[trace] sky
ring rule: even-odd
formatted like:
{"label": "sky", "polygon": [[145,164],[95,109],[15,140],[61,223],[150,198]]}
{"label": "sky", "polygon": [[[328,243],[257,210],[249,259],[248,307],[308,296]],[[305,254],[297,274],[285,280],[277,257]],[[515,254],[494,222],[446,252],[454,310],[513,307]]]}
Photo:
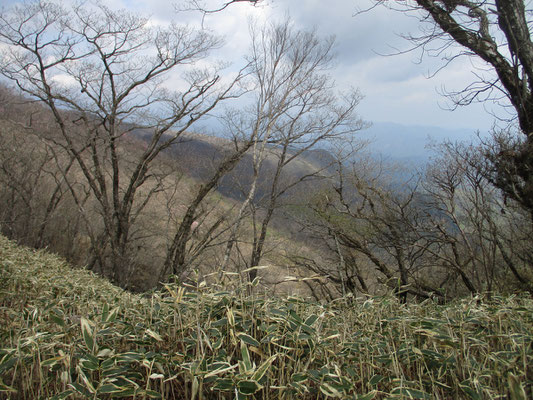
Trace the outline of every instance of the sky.
{"label": "sky", "polygon": [[[394,49],[407,49],[411,45],[399,34],[416,33],[419,28],[419,21],[411,16],[379,7],[362,14],[356,13],[372,3],[367,0],[266,0],[259,6],[254,7],[248,4],[235,4],[221,12],[206,17],[203,21],[203,26],[225,37],[226,44],[216,55],[222,59],[229,60],[239,66],[249,44],[248,21],[251,17],[258,22],[282,20],[289,16],[299,29],[307,30],[316,28],[320,36],[335,35],[337,59],[332,73],[339,87],[354,87],[359,89],[364,97],[358,109],[359,115],[365,120],[372,122],[392,122],[405,125],[432,126],[443,128],[488,131],[494,123],[494,117],[490,114],[499,110],[490,104],[476,104],[450,111],[451,102],[441,94],[445,91],[460,90],[473,80],[473,69],[471,61],[465,58],[456,61],[433,77],[429,78],[441,65],[441,60],[425,57],[420,64],[420,54],[415,52],[390,56]],[[126,8],[150,14],[156,23],[168,23],[169,19],[184,20],[193,25],[202,22],[202,14],[195,12],[175,13],[175,7],[181,4],[165,0],[142,1],[138,0],[114,0],[113,5],[121,4]],[[222,0],[205,0],[208,6],[220,5]]]}
{"label": "sky", "polygon": [[[183,8],[186,0],[100,0],[112,8],[124,8],[152,17],[152,23],[166,25],[172,20],[208,29],[225,38],[225,45],[215,53],[217,58],[241,66],[249,45],[248,21],[252,18],[258,24],[267,21],[282,21],[288,16],[293,20],[296,27],[303,30],[316,29],[320,36],[336,36],[336,63],[331,72],[339,88],[351,87],[358,88],[364,97],[357,110],[361,118],[372,123],[387,122],[412,126],[431,126],[441,128],[486,132],[493,126],[495,120],[492,113],[500,113],[499,109],[489,104],[476,104],[450,111],[451,103],[441,92],[461,89],[472,82],[474,69],[470,60],[463,58],[456,61],[433,77],[429,78],[443,63],[438,59],[426,57],[420,62],[420,54],[414,52],[398,55],[390,55],[394,49],[407,49],[411,44],[399,34],[416,33],[420,28],[418,19],[403,13],[379,7],[362,14],[356,13],[372,4],[371,0],[264,0],[256,7],[243,3],[237,3],[202,20],[202,13],[190,11],[177,12],[176,8]],[[204,0],[209,8],[220,4],[225,0]],[[11,0],[6,0],[7,5],[16,2]]]}

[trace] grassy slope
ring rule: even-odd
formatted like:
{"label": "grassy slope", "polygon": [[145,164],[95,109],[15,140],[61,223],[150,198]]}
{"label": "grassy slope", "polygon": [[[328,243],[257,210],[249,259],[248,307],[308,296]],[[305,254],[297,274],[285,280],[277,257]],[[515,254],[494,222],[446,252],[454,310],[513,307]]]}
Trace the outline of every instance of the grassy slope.
{"label": "grassy slope", "polygon": [[296,298],[278,299],[246,296],[242,293],[213,292],[206,288],[187,291],[173,286],[144,297],[127,293],[86,271],[72,269],[57,256],[21,248],[0,236],[0,398],[16,399],[69,398],[227,398],[247,398],[245,394],[254,393],[255,398],[428,398],[499,398],[524,399],[531,395],[533,355],[533,302],[529,297],[495,298],[488,302],[470,299],[444,306],[431,303],[401,305],[393,298],[385,297],[322,305]]}

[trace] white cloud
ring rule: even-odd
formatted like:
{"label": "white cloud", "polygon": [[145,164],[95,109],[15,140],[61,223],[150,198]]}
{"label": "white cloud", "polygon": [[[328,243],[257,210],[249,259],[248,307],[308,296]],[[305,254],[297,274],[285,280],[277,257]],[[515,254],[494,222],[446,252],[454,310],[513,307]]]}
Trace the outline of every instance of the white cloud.
{"label": "white cloud", "polygon": [[[308,0],[298,2],[293,0],[265,0],[262,6],[255,7],[242,3],[232,5],[222,12],[208,15],[204,20],[199,12],[175,12],[175,4],[184,5],[184,1],[154,0],[148,2],[140,0],[104,0],[113,8],[126,8],[152,17],[152,24],[167,25],[172,19],[199,28],[204,27],[225,38],[225,46],[213,53],[209,61],[222,60],[233,63],[229,71],[233,72],[244,64],[243,57],[249,46],[248,20],[253,17],[259,22],[281,20],[288,14],[292,17],[297,27],[304,29],[316,28],[321,36],[335,35],[337,39],[336,49],[338,54],[337,66],[332,72],[340,87],[352,86],[360,88],[365,97],[360,108],[360,114],[364,119],[399,122],[406,124],[427,124],[441,126],[474,127],[489,128],[491,119],[481,105],[471,106],[457,110],[453,114],[443,109],[447,102],[439,93],[440,89],[459,90],[472,81],[472,66],[468,60],[459,60],[430,80],[426,78],[428,74],[435,71],[441,64],[441,60],[425,57],[422,64],[416,64],[417,54],[411,53],[389,57],[384,57],[377,54],[390,53],[397,49],[405,49],[410,45],[397,34],[419,31],[418,20],[402,13],[391,11],[381,7],[354,17],[355,12],[373,3],[369,0]],[[220,4],[222,0],[205,0],[208,8]],[[174,77],[168,81],[177,86],[179,79]]]}
{"label": "white cloud", "polygon": [[66,74],[57,74],[52,77],[52,81],[56,82],[63,86],[67,87],[71,87],[76,85],[77,83],[75,79],[70,75]]}

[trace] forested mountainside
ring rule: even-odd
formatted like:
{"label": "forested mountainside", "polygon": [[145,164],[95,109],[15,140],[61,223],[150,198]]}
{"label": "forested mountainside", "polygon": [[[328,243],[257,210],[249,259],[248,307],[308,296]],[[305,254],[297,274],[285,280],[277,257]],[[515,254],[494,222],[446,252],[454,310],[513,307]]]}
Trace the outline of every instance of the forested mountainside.
{"label": "forested mountainside", "polygon": [[[217,167],[231,150],[232,146],[231,140],[220,137],[196,133],[185,133],[166,152],[167,156],[175,160],[180,170],[188,176],[201,182],[210,178],[215,172]],[[298,147],[288,150],[288,156],[296,155],[295,160],[283,169],[281,180],[289,182],[295,182],[302,180],[293,191],[286,194],[286,196],[299,192],[311,193],[320,191],[321,185],[320,180],[333,177],[336,164],[335,156],[326,149],[310,149],[300,153]],[[253,153],[245,153],[233,169],[223,176],[217,186],[216,191],[222,195],[231,199],[243,201],[250,190],[254,178]],[[277,166],[281,149],[275,145],[271,145],[259,171],[258,183],[253,200],[258,203],[268,195]],[[150,139],[149,135],[139,133],[138,136],[146,142]],[[302,178],[309,176],[307,180]]]}
{"label": "forested mountainside", "polygon": [[[239,144],[227,139],[185,132],[159,155],[132,203],[126,202],[128,174],[136,172],[134,166],[151,144],[145,132],[126,125],[114,145],[121,158],[120,173],[114,175],[104,136],[93,145],[81,132],[73,143],[81,149],[79,160],[66,153],[49,111],[3,87],[2,94],[0,194],[4,205],[1,216],[1,232],[21,243],[39,248],[45,247],[132,290],[148,290],[168,280],[165,265],[178,265],[177,280],[186,281],[195,270],[215,281],[226,273],[241,273],[244,280],[260,276],[262,284],[274,290],[296,291],[330,299],[347,294],[378,294],[399,288],[404,299],[438,297],[441,301],[470,293],[525,290],[531,286],[530,225],[522,210],[491,187],[475,163],[481,151],[473,145],[449,144],[441,146],[436,161],[419,174],[379,161],[360,150],[347,153],[330,150],[268,145],[259,164],[251,149],[232,159]],[[107,186],[117,177],[118,208],[132,207],[132,220],[122,228],[129,229],[123,251],[127,268],[118,272],[112,266],[113,253],[107,240],[106,225],[113,222],[101,217],[99,210],[117,199],[90,189],[101,179],[81,167],[96,160],[90,155],[102,150],[98,167]],[[73,122],[80,116],[71,111],[69,118]]]}
{"label": "forested mountainside", "polygon": [[[25,98],[16,96],[10,89],[2,86],[0,128],[3,140],[0,146],[0,192],[5,203],[0,224],[3,233],[23,244],[40,248],[45,247],[66,257],[72,262],[114,279],[113,273],[98,264],[95,248],[104,247],[94,235],[102,227],[94,218],[100,200],[88,194],[89,186],[82,170],[56,141],[58,133],[49,122],[50,114],[43,108]],[[151,204],[136,204],[140,209],[132,241],[138,244],[131,250],[134,267],[129,273],[129,289],[148,290],[161,282],[159,272],[172,234],[190,203],[194,201],[194,192],[215,174],[219,165],[231,151],[231,141],[198,134],[185,133],[179,143],[162,153],[152,170],[152,179],[143,195]],[[252,168],[249,164],[251,155],[245,154],[234,170],[218,183],[204,201],[194,218],[201,224],[197,232],[187,240],[187,251],[190,257],[188,271],[199,266],[206,275],[216,270],[215,264],[220,262],[224,244],[237,210],[249,188],[245,185],[252,180]],[[332,162],[323,162],[312,151],[298,156],[294,163],[294,168],[287,168],[281,181],[306,179],[321,174],[317,180],[323,180]],[[144,134],[125,125],[126,133],[117,141],[119,150],[124,157],[123,170],[128,171],[130,161],[142,155],[148,144]],[[265,179],[277,151],[272,148],[270,158],[261,172],[261,183],[254,199],[255,206],[260,208],[271,180]],[[281,260],[283,250],[292,246],[287,235],[275,228],[270,231],[276,238],[271,242],[281,246],[271,254],[273,260]],[[252,221],[247,213],[243,229],[250,229]],[[320,190],[318,185],[309,184],[304,191]],[[299,189],[297,184],[293,191],[284,195],[287,200]],[[282,274],[271,280],[278,283],[284,279]],[[90,161],[90,151],[85,151],[83,158]],[[70,117],[73,121],[80,116],[73,112]],[[274,215],[274,225],[282,226]],[[227,268],[234,269],[234,260]],[[83,142],[83,137],[78,137],[79,143]]]}
{"label": "forested mountainside", "polygon": [[[0,396],[6,399],[296,399],[527,399],[533,397],[533,58],[531,3],[523,1],[372,0],[355,2],[362,8],[345,13],[347,1],[300,3],[278,0],[272,4],[295,7],[299,17],[280,16],[270,2],[258,0],[223,0],[162,2],[125,2],[122,10],[112,0],[86,1],[27,0],[0,7]],[[436,142],[421,165],[418,155],[427,134],[420,121],[433,121],[425,75],[360,49],[383,40],[385,28],[399,28],[406,13],[411,17],[410,49],[392,46],[400,58],[414,50],[418,61],[441,73],[450,65],[460,66],[444,76],[463,87],[446,93],[452,109],[479,103],[497,120],[491,127],[477,115],[464,126],[480,125],[488,131],[463,141],[449,135],[462,119],[455,113],[442,123],[448,139]],[[370,124],[360,110],[382,121],[392,115],[412,125],[406,130],[396,124],[385,126],[381,140],[367,146],[363,132]],[[308,24],[311,19],[355,25],[360,31],[343,30],[343,46],[337,46],[331,23],[326,34]],[[258,11],[245,34],[242,9]],[[359,83],[374,97],[375,109],[366,107]],[[390,154],[392,149],[416,160],[415,167]],[[137,12],[149,5],[150,17]]]}
{"label": "forested mountainside", "polygon": [[[171,282],[187,282],[198,272],[211,285],[234,273],[253,287],[306,291],[318,300],[392,293],[404,303],[434,299],[442,303],[465,296],[530,292],[533,284],[532,121],[531,58],[517,46],[493,59],[494,53],[517,40],[527,45],[529,29],[523,2],[463,3],[450,6],[445,2],[393,2],[422,19],[466,52],[457,54],[481,58],[499,78],[471,85],[454,97],[458,105],[472,102],[481,93],[498,89],[509,101],[512,124],[477,142],[446,142],[436,146],[434,159],[420,171],[405,171],[362,152],[358,133],[369,125],[357,114],[363,94],[350,84],[339,88],[332,72],[335,62],[335,39],[284,20],[250,27],[249,45],[239,67],[213,62],[211,56],[222,44],[214,32],[177,23],[160,24],[127,10],[116,10],[101,3],[66,4],[34,1],[15,5],[0,12],[0,73],[8,86],[1,86],[0,199],[0,229],[9,238],[36,248],[47,248],[131,291],[143,291]],[[209,138],[193,130],[214,117],[222,128]],[[479,27],[478,36],[455,20],[456,16],[470,18],[470,25]],[[234,4],[248,1],[231,1],[211,14],[215,17]]]}

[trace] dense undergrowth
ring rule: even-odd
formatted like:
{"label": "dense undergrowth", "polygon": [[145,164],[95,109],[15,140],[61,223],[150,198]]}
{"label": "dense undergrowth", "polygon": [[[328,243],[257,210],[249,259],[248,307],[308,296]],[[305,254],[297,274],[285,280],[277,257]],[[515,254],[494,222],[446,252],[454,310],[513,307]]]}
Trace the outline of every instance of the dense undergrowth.
{"label": "dense undergrowth", "polygon": [[161,291],[142,296],[128,293],[86,271],[74,269],[54,255],[19,247],[0,236],[0,399],[77,399],[136,398],[192,399],[243,398],[274,399],[286,398],[409,399],[503,398],[518,399],[531,398],[533,377],[533,299],[525,296],[466,299],[442,306],[430,301],[419,304],[402,305],[392,297],[341,300],[326,305],[298,298],[274,298],[262,295],[249,296],[242,292],[213,291],[201,285],[194,290],[170,285]]}

